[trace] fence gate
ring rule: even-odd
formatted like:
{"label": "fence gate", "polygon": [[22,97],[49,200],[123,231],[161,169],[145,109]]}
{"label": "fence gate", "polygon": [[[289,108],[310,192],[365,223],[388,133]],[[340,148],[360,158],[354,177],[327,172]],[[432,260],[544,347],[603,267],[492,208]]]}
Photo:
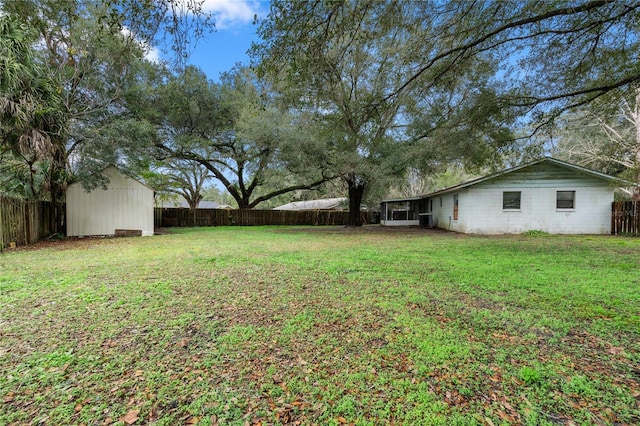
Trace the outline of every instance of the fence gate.
{"label": "fence gate", "polygon": [[612,206],[611,227],[611,234],[616,235],[625,235],[640,236],[640,201],[625,201],[623,202],[613,202]]}

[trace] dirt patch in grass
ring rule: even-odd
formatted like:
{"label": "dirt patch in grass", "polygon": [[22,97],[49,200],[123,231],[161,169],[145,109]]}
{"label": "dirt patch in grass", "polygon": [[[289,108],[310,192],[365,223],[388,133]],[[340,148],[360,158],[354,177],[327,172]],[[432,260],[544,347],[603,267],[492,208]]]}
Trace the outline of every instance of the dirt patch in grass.
{"label": "dirt patch in grass", "polygon": [[297,233],[302,232],[306,233],[325,234],[353,234],[357,235],[364,234],[400,235],[404,234],[417,235],[442,234],[457,235],[457,233],[438,228],[428,228],[416,226],[382,226],[377,224],[375,225],[364,225],[360,227],[338,226],[321,226],[309,227],[305,226],[280,228],[275,232]]}
{"label": "dirt patch in grass", "polygon": [[13,249],[8,249],[5,251],[10,252],[33,251],[47,249],[62,250],[85,249],[93,247],[106,239],[112,239],[115,237],[87,237],[83,238],[67,238],[47,240],[43,240],[30,245],[20,246]]}

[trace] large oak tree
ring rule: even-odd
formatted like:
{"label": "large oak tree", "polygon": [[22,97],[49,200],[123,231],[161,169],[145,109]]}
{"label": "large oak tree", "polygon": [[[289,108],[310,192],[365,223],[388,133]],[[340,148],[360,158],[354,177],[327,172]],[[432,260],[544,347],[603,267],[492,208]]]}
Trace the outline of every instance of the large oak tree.
{"label": "large oak tree", "polygon": [[[238,69],[223,76],[221,84],[212,82],[202,71],[194,67],[188,67],[182,72],[174,75],[165,70],[158,73],[157,67],[150,70],[149,78],[130,93],[129,105],[134,113],[134,120],[150,124],[154,130],[146,148],[148,157],[165,162],[168,169],[174,161],[194,161],[207,169],[211,176],[219,181],[242,209],[253,208],[262,202],[289,192],[316,188],[332,178],[323,168],[323,160],[315,161],[324,151],[315,149],[313,125],[301,114],[294,115],[278,108],[275,100],[270,98],[268,87],[256,80],[249,70]],[[134,146],[131,151],[134,156],[141,154]]]}
{"label": "large oak tree", "polygon": [[[254,54],[265,72],[279,76],[288,86],[298,88],[301,99],[310,103],[330,121],[334,132],[327,143],[335,145],[332,162],[349,187],[351,211],[358,209],[363,192],[374,176],[402,170],[411,164],[400,157],[390,162],[386,160],[391,153],[411,152],[411,146],[422,147],[411,157],[437,161],[439,157],[482,163],[499,153],[513,137],[508,129],[518,115],[544,123],[565,110],[588,103],[612,91],[619,90],[640,79],[640,67],[638,63],[638,2],[581,1],[570,4],[563,2],[500,2],[482,1],[436,2],[353,0],[336,2],[318,1],[293,2],[273,1],[270,15],[262,22],[260,33],[265,41],[254,47]],[[410,123],[408,131],[397,130]],[[355,210],[351,224],[357,225]]]}

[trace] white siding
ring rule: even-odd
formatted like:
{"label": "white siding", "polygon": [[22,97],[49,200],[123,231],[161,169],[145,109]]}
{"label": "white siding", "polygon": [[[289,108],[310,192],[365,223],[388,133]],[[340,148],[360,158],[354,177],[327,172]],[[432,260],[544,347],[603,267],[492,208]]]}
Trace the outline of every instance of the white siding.
{"label": "white siding", "polygon": [[[520,233],[532,230],[540,230],[556,234],[609,234],[611,224],[611,204],[614,199],[614,187],[609,185],[610,178],[550,161],[541,161],[527,166],[493,176],[486,179],[442,191],[429,196],[433,206],[432,216],[434,226],[456,232],[486,234]],[[574,209],[556,209],[556,191],[575,191]],[[503,195],[505,191],[520,191],[520,209],[516,210],[503,209]],[[458,195],[458,219],[454,220],[454,198]]]}
{"label": "white siding", "polygon": [[108,167],[102,173],[110,180],[106,190],[99,188],[87,193],[80,183],[71,184],[68,188],[66,194],[67,216],[67,236],[113,235],[116,229],[141,230],[144,236],[153,235],[154,230],[153,215],[153,190],[133,179],[126,177],[114,167]]}
{"label": "white siding", "polygon": [[[610,233],[611,204],[613,200],[613,188],[609,187],[605,182],[587,179],[581,180],[574,180],[529,182],[526,186],[502,180],[491,184],[479,185],[469,190],[469,195],[473,202],[473,219],[469,221],[467,232],[480,234],[521,233],[530,230],[539,230],[556,234],[606,234]],[[521,207],[518,211],[502,209],[503,191],[521,191]],[[575,191],[575,209],[556,209],[556,191]]]}
{"label": "white siding", "polygon": [[[463,189],[457,192],[449,193],[433,197],[433,210],[434,226],[445,229],[458,232],[467,232],[467,228],[470,206],[467,189]],[[458,195],[458,220],[454,220],[454,195]]]}
{"label": "white siding", "polygon": [[[604,180],[559,167],[540,164],[501,176],[460,190],[433,196],[434,215],[438,227],[459,232],[484,234],[522,233],[531,230],[539,230],[556,234],[608,234],[610,230],[611,207],[614,197],[612,187]],[[575,191],[575,209],[556,209],[556,191]],[[519,210],[503,210],[503,191],[521,191],[521,205]],[[459,194],[459,221],[453,220],[453,194]],[[444,202],[440,208],[440,197]]]}

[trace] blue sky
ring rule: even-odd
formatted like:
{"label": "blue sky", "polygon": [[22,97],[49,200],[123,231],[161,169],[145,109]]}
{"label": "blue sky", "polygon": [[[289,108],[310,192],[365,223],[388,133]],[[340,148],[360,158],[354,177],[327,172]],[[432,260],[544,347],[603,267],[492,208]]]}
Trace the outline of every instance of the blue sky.
{"label": "blue sky", "polygon": [[[253,24],[255,14],[260,18],[267,16],[269,9],[269,0],[205,0],[203,6],[205,10],[213,13],[217,31],[207,34],[198,41],[195,49],[191,54],[188,62],[199,67],[213,80],[217,81],[221,72],[231,70],[236,63],[249,64],[249,58],[247,51],[251,46],[252,41],[260,41],[256,34],[257,26]],[[157,51],[150,54],[157,55]]]}

